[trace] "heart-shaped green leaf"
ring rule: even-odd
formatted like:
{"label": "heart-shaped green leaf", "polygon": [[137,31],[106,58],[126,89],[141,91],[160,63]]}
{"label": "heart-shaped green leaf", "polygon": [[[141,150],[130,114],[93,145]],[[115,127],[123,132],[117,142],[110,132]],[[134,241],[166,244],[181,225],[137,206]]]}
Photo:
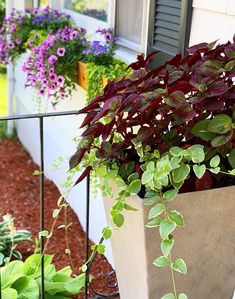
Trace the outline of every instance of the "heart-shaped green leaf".
{"label": "heart-shaped green leaf", "polygon": [[177,195],[178,193],[178,189],[173,189],[166,191],[163,195],[163,199],[164,197],[165,201],[169,202],[173,200]]}
{"label": "heart-shaped green leaf", "polygon": [[220,162],[220,157],[217,155],[213,157],[210,161],[210,166],[214,168],[218,167],[218,166]]}
{"label": "heart-shaped green leaf", "polygon": [[187,274],[187,267],[183,259],[182,258],[178,258],[173,264],[172,262],[172,267],[174,270],[183,274]]}
{"label": "heart-shaped green leaf", "polygon": [[161,214],[164,210],[164,205],[160,203],[158,205],[157,203],[154,207],[153,206],[149,212],[148,219],[151,219]]}
{"label": "heart-shaped green leaf", "polygon": [[176,299],[174,295],[171,293],[169,293],[167,294],[160,298],[163,299]]}
{"label": "heart-shaped green leaf", "polygon": [[197,177],[197,178],[201,179],[205,173],[206,171],[206,167],[203,163],[203,165],[199,165],[195,164],[194,166],[193,164],[193,170],[195,174]]}
{"label": "heart-shaped green leaf", "polygon": [[168,256],[172,248],[174,243],[174,239],[170,239],[168,240],[162,240],[161,244],[161,248],[162,252],[164,255],[164,256]]}
{"label": "heart-shaped green leaf", "polygon": [[163,256],[162,256],[158,258],[152,263],[156,266],[161,267],[165,267],[169,266],[169,259],[167,257]]}
{"label": "heart-shaped green leaf", "polygon": [[176,183],[183,181],[186,179],[190,172],[190,166],[183,163],[181,163],[179,168],[176,169],[172,171],[173,178]]}
{"label": "heart-shaped green leaf", "polygon": [[164,219],[164,220],[161,221],[160,226],[160,235],[163,240],[167,238],[172,231],[176,228],[176,223],[169,220]]}

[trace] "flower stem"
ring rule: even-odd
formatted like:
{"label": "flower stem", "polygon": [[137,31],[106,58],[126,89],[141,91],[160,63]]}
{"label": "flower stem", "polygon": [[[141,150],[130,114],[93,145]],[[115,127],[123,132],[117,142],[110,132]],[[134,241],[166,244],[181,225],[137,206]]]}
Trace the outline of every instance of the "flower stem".
{"label": "flower stem", "polygon": [[[173,287],[175,298],[177,299],[177,293],[175,280],[174,271],[172,268],[173,267],[170,267],[171,271],[171,275],[172,279]],[[170,252],[169,257],[170,264],[172,264],[172,257]]]}
{"label": "flower stem", "polygon": [[[172,264],[172,256],[170,252],[169,254],[169,258],[171,273],[173,288],[175,299],[177,299],[177,295],[176,284],[175,280],[174,271],[171,266]],[[164,207],[164,216],[167,221],[167,212],[164,200],[162,194],[161,195],[161,201]]]}

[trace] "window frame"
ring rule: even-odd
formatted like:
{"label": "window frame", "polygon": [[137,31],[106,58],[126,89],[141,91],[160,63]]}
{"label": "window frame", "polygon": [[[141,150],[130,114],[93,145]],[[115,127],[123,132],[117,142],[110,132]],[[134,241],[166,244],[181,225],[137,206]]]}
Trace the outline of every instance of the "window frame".
{"label": "window frame", "polygon": [[65,2],[66,1],[62,0],[62,10],[67,13],[71,15],[72,19],[73,18],[77,25],[82,27],[86,29],[88,33],[94,33],[94,31],[98,28],[113,28],[113,21],[114,23],[113,17],[114,17],[112,13],[113,9],[113,7],[115,4],[116,0],[109,0],[108,17],[108,18],[107,22],[102,21],[97,19],[65,8]]}
{"label": "window frame", "polygon": [[[141,36],[141,40],[140,44],[136,43],[124,38],[118,38],[117,44],[116,57],[120,58],[126,62],[126,63],[130,63],[136,60],[137,54],[142,53],[147,54],[147,47],[148,37],[147,39],[148,31],[148,24],[149,20],[148,20],[150,4],[151,0],[143,0],[142,28]],[[115,30],[116,5],[116,0],[109,0],[108,21],[104,22],[96,19],[65,8],[64,0],[59,1],[55,1],[51,0],[52,4],[57,4],[57,8],[59,8],[65,12],[71,15],[71,17],[75,20],[76,24],[85,28],[88,33],[94,33],[96,29],[100,27],[103,28],[111,28]],[[60,3],[58,7],[58,2]]]}

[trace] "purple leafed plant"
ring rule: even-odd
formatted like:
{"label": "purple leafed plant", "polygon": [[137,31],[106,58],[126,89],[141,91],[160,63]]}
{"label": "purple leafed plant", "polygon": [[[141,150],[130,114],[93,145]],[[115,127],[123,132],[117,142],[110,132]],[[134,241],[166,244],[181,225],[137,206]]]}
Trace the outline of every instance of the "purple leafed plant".
{"label": "purple leafed plant", "polygon": [[[152,53],[146,58],[142,55],[138,56],[138,61],[129,65],[134,71],[133,75],[116,82],[111,82],[106,86],[102,95],[93,99],[89,105],[78,112],[86,115],[81,127],[85,128],[77,151],[70,161],[71,169],[82,161],[85,154],[95,149],[97,158],[101,161],[110,161],[110,163],[117,163],[120,167],[134,161],[133,173],[138,171],[140,178],[142,174],[141,163],[135,147],[135,143],[140,143],[144,146],[149,146],[152,151],[157,150],[162,154],[174,146],[186,148],[195,144],[203,144],[206,154],[206,163],[217,154],[221,155],[221,168],[228,170],[235,166],[235,139],[234,135],[235,121],[235,88],[234,84],[235,70],[235,40],[223,44],[209,43],[202,43],[188,48],[188,55],[184,57],[178,54],[160,67],[151,69],[149,67],[151,60],[158,53]],[[212,173],[206,172],[201,180],[191,175],[183,188],[187,189],[189,184],[191,192],[194,188],[201,189],[207,189],[217,185]],[[90,165],[82,175],[81,180],[93,169]],[[219,176],[222,183],[223,175]],[[226,184],[231,184],[227,179]]]}

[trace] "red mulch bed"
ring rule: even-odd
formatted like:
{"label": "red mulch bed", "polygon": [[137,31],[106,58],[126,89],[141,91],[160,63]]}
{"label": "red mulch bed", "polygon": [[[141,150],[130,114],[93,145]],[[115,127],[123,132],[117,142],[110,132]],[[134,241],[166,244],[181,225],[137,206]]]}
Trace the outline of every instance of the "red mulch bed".
{"label": "red mulch bed", "polygon": [[[9,213],[15,218],[15,226],[19,229],[29,229],[32,233],[33,239],[38,237],[39,227],[39,177],[32,174],[39,167],[34,163],[29,155],[19,143],[11,140],[4,140],[0,142],[0,175],[1,197],[0,216]],[[74,267],[74,273],[80,273],[79,267],[84,263],[85,256],[84,252],[85,242],[85,234],[74,212],[68,207],[68,222],[74,223],[69,228],[69,240],[72,259]],[[64,230],[62,229],[56,229],[49,243],[47,253],[54,254],[54,262],[58,270],[70,264],[68,256],[65,253],[66,244]],[[50,230],[53,220],[52,213],[56,206],[60,194],[57,188],[52,181],[45,180],[45,222],[46,229]],[[103,283],[105,275],[112,270],[110,265],[104,256],[98,255],[92,267],[91,272],[95,277],[93,285],[97,288],[99,292],[109,292]],[[24,257],[28,256],[34,252],[34,243],[26,243],[17,248],[21,250]],[[64,223],[62,214],[58,220],[58,226]],[[76,297],[80,299],[85,298],[83,294]]]}

